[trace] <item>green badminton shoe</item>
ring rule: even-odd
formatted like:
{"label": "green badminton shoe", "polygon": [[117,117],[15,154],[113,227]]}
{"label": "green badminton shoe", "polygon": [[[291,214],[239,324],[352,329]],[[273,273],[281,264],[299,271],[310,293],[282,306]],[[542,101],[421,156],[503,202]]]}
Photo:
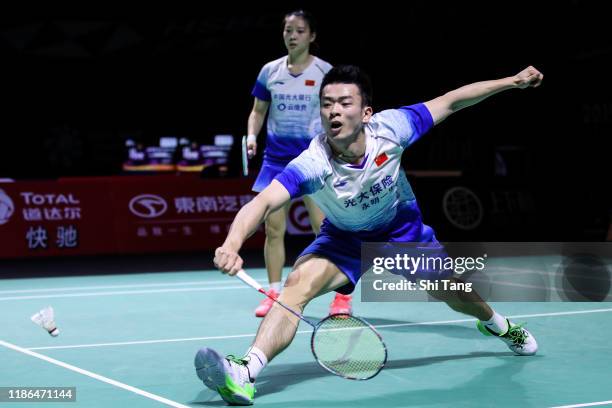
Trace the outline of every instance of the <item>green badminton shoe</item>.
{"label": "green badminton shoe", "polygon": [[219,393],[223,400],[234,405],[252,405],[254,401],[254,396],[255,392],[254,381],[251,380],[247,366],[247,361],[230,355],[224,358],[214,350],[209,348],[202,348],[196,354],[194,363],[198,377],[201,379],[208,388]]}
{"label": "green badminton shoe", "polygon": [[538,346],[537,342],[532,334],[524,328],[522,324],[515,325],[507,319],[508,326],[508,330],[502,334],[496,333],[480,321],[477,322],[477,327],[480,332],[487,336],[494,336],[500,339],[506,343],[510,350],[511,350],[518,355],[524,355],[524,356],[537,354]]}

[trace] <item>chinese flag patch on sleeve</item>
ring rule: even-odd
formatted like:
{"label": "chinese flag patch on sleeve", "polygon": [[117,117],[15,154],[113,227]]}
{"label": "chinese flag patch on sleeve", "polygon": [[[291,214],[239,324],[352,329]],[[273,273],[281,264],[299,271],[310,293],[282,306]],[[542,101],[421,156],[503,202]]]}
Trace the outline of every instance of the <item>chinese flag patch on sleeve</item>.
{"label": "chinese flag patch on sleeve", "polygon": [[377,166],[379,167],[388,160],[388,157],[385,152],[383,152],[374,159],[376,160],[374,160]]}
{"label": "chinese flag patch on sleeve", "polygon": [[315,86],[315,80],[306,79],[305,82],[305,86]]}

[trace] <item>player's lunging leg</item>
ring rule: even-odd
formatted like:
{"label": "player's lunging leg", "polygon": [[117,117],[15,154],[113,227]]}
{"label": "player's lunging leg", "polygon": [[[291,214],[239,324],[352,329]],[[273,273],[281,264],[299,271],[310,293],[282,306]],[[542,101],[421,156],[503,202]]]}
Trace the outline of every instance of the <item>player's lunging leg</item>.
{"label": "player's lunging leg", "polygon": [[[299,318],[275,303],[260,325],[254,343],[248,350],[245,356],[240,358],[230,355],[224,358],[214,350],[207,348],[200,349],[195,358],[195,365],[198,376],[207,387],[218,392],[224,400],[230,403],[243,405],[252,404],[255,391],[254,384],[256,378],[269,361],[285,349],[293,340],[299,324]],[[348,283],[348,278],[333,264],[329,260],[311,255],[307,255],[300,259],[287,279],[284,289],[279,298],[281,302],[293,310],[301,313],[309,302],[316,297]]]}
{"label": "player's lunging leg", "polygon": [[[438,290],[427,292],[432,296],[447,303],[449,307],[458,312],[470,315],[479,319],[477,326],[481,333],[490,336],[496,336],[506,343],[509,348],[518,355],[532,355],[536,353],[538,348],[537,342],[532,334],[520,325],[514,324],[491,308],[479,295],[474,289],[470,292],[462,291],[452,291]],[[461,280],[454,278],[449,279],[456,282],[461,282]]]}

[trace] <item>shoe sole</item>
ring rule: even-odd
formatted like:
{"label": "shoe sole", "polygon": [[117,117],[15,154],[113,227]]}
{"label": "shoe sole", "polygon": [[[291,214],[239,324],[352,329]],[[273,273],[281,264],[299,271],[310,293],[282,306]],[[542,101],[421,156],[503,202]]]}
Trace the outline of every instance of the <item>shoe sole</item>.
{"label": "shoe sole", "polygon": [[232,404],[247,405],[251,405],[252,401],[239,395],[233,395],[233,398],[226,398],[219,390],[219,388],[225,387],[225,379],[226,371],[224,362],[225,358],[220,355],[215,351],[209,348],[201,348],[196,354],[194,362],[198,378],[210,389],[216,392],[227,402]]}

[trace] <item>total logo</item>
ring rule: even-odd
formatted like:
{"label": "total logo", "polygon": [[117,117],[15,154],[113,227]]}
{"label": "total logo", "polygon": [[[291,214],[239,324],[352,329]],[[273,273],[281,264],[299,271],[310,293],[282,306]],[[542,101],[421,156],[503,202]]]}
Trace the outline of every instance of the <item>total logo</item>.
{"label": "total logo", "polygon": [[149,194],[142,194],[131,199],[129,203],[129,210],[135,215],[142,218],[155,218],[164,214],[167,210],[168,206],[165,200],[160,196]]}
{"label": "total logo", "polygon": [[11,198],[0,188],[0,225],[6,224],[10,218],[13,214],[15,209],[14,204]]}

